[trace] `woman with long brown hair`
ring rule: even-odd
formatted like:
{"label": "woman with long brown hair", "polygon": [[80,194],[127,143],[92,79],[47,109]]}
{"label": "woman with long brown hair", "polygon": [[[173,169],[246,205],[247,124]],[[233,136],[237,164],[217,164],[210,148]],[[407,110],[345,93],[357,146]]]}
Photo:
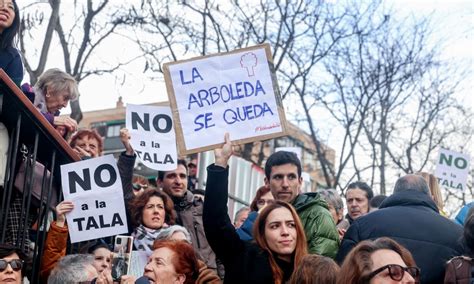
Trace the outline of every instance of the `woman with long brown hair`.
{"label": "woman with long brown hair", "polygon": [[232,153],[232,147],[227,134],[224,147],[215,151],[216,162],[208,167],[208,174],[203,216],[204,227],[208,241],[217,256],[223,263],[226,269],[224,283],[284,283],[289,280],[295,268],[300,264],[301,260],[307,253],[307,245],[303,227],[295,210],[290,204],[280,201],[267,205],[259,215],[254,226],[254,234],[255,242],[246,242],[241,240],[235,230],[228,215],[227,201],[228,197],[228,170],[227,163]]}

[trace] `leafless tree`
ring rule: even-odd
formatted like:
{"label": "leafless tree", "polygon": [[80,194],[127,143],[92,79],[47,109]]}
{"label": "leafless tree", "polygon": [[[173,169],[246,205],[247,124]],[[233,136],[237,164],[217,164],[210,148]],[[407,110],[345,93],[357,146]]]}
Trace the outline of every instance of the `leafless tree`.
{"label": "leafless tree", "polygon": [[[147,60],[146,69],[155,77],[162,80],[162,63],[194,56],[226,51],[266,42],[272,45],[274,66],[280,87],[281,96],[286,102],[299,103],[298,111],[291,114],[305,122],[304,128],[308,130],[316,147],[317,156],[327,186],[344,190],[347,183],[355,179],[367,179],[372,186],[379,185],[381,192],[385,192],[394,175],[423,169],[428,165],[433,152],[461,128],[451,119],[466,110],[453,98],[463,74],[449,78],[440,71],[449,66],[439,59],[439,53],[435,45],[430,44],[430,22],[422,19],[401,19],[391,10],[386,8],[377,1],[370,2],[350,1],[334,5],[327,1],[233,1],[225,6],[217,1],[167,1],[145,0],[128,12],[128,22],[135,27],[136,40]],[[342,130],[337,162],[326,159],[326,149],[318,125],[326,122],[319,120],[318,112],[325,110]],[[255,155],[255,146],[245,144],[243,151],[247,158],[260,161]],[[450,74],[458,74],[454,68]]]}

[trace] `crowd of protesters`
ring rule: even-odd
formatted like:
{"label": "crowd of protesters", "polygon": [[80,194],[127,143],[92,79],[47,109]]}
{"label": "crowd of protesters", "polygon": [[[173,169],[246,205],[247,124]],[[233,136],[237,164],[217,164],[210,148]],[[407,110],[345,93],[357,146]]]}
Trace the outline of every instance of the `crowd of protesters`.
{"label": "crowd of protesters", "polygon": [[[133,249],[145,253],[148,260],[141,277],[123,275],[116,279],[112,276],[113,242],[110,238],[90,241],[76,253],[68,253],[68,228],[65,215],[74,210],[74,204],[66,199],[54,205],[54,221],[50,224],[42,256],[39,279],[28,279],[35,283],[298,283],[474,283],[474,211],[472,203],[463,208],[455,221],[449,220],[444,212],[440,189],[434,176],[424,172],[406,175],[397,179],[391,196],[375,195],[372,188],[363,181],[351,182],[345,190],[346,208],[340,194],[332,189],[323,189],[316,192],[302,193],[301,163],[294,153],[283,151],[274,153],[266,160],[264,184],[259,188],[249,207],[244,207],[237,211],[234,218],[228,215],[229,161],[234,152],[227,133],[223,147],[215,150],[215,162],[207,167],[206,189],[197,189],[197,161],[179,160],[175,170],[157,172],[156,188],[144,177],[134,174],[135,156],[127,129],[122,129],[119,134],[125,150],[118,158],[118,167],[122,183],[128,226],[128,235],[133,237]],[[101,156],[103,151],[102,137],[95,131],[90,129],[77,130],[77,122],[67,116],[59,116],[59,111],[79,95],[76,81],[72,76],[58,69],[44,71],[34,86],[22,85],[22,91],[38,110],[68,143],[81,159],[91,159]],[[18,221],[22,214],[19,205],[24,196],[18,189],[13,196],[7,220],[7,232],[4,244],[0,244],[0,283],[22,283],[24,276],[30,277],[28,266],[32,262],[28,244],[29,236],[18,230]],[[0,67],[19,85],[23,79],[23,68],[20,54],[12,44],[20,23],[18,6],[14,0],[0,0]],[[30,208],[27,225],[31,227],[38,218],[38,208]]]}

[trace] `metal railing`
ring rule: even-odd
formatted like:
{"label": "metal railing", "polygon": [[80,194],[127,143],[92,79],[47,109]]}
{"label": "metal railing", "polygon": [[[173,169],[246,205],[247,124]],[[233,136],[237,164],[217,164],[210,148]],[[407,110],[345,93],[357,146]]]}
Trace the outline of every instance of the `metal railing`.
{"label": "metal railing", "polygon": [[[39,275],[46,236],[46,226],[48,214],[52,207],[48,205],[54,196],[56,200],[62,200],[62,194],[60,190],[60,166],[69,163],[80,160],[62,137],[56,132],[54,128],[42,115],[2,69],[0,69],[0,122],[6,126],[9,135],[8,156],[3,189],[0,186],[0,243],[4,243],[8,237],[12,237],[14,245],[22,249],[24,253],[29,253],[31,261],[30,265],[29,278],[32,283],[39,283]],[[20,166],[24,166],[24,177],[20,184],[23,188],[22,193],[14,183]],[[16,235],[12,236],[9,227],[14,209],[18,212],[15,218],[17,230]],[[39,175],[41,182],[41,193],[39,199],[33,195],[35,186],[38,187],[38,182],[34,178]],[[36,233],[33,246],[29,249],[30,237]],[[44,165],[44,169],[38,173],[39,164]],[[31,228],[33,222],[36,229]]]}

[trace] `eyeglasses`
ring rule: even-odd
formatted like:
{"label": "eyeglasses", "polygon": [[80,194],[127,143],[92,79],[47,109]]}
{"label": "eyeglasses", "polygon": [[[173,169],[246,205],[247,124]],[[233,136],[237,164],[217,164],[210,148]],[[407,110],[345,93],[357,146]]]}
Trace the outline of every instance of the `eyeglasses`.
{"label": "eyeglasses", "polygon": [[7,269],[8,263],[14,271],[18,271],[22,269],[24,263],[23,260],[18,259],[14,259],[9,261],[2,259],[0,259],[0,272],[2,272]]}
{"label": "eyeglasses", "polygon": [[275,201],[272,199],[266,199],[268,200],[263,199],[259,199],[258,201],[257,199],[257,205],[264,206],[266,204],[268,204],[269,205],[274,203]]}
{"label": "eyeglasses", "polygon": [[134,190],[139,191],[137,190],[145,189],[149,186],[145,184],[133,183],[132,185]]}
{"label": "eyeglasses", "polygon": [[418,267],[403,267],[399,265],[395,264],[390,264],[381,267],[372,272],[368,275],[367,276],[367,280],[371,279],[384,270],[388,268],[390,278],[395,281],[400,281],[404,278],[404,273],[407,272],[413,277],[417,284],[418,282],[419,284],[420,270]]}

